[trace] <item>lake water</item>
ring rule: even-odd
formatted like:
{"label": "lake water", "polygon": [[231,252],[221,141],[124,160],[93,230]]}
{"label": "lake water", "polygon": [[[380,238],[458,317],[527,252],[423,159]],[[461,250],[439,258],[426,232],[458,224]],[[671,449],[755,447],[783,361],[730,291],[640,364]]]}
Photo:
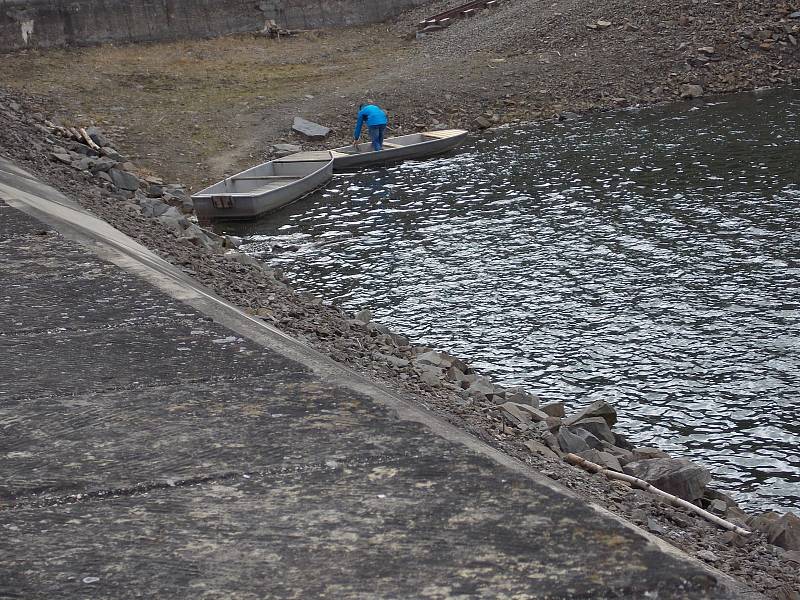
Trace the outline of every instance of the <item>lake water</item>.
{"label": "lake water", "polygon": [[800,90],[783,91],[733,96],[712,102],[623,111],[557,123],[504,129],[473,138],[451,156],[335,177],[325,190],[259,222],[222,228],[248,237],[244,250],[284,268],[296,286],[355,310],[369,306],[379,321],[419,342],[466,357],[501,383],[523,385],[546,400],[565,400],[572,409],[601,397],[614,405],[620,414],[619,429],[639,444],[652,445],[708,465],[717,483],[750,509],[800,510],[800,105]]}

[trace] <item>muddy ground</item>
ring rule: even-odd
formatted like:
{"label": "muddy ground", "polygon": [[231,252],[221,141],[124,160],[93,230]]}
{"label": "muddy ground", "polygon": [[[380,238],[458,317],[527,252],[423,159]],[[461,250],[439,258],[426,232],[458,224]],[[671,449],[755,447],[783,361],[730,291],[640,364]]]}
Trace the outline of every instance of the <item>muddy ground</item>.
{"label": "muddy ground", "polygon": [[273,142],[298,141],[291,131],[293,116],[302,116],[333,128],[332,138],[316,148],[349,142],[357,104],[366,98],[380,103],[390,114],[390,134],[407,133],[442,125],[475,129],[475,118],[483,115],[496,122],[548,119],[568,111],[582,112],[679,99],[687,84],[698,84],[709,94],[779,85],[797,78],[800,65],[800,19],[787,18],[797,7],[778,0],[653,2],[649,0],[603,0],[590,5],[580,0],[504,0],[500,7],[418,39],[414,35],[418,21],[452,3],[437,1],[388,23],[347,29],[316,31],[278,40],[249,35],[163,44],[110,46],[40,52],[32,50],[2,57],[0,79],[9,87],[49,99],[50,114],[64,124],[99,124],[141,168],[195,189],[268,157]]}

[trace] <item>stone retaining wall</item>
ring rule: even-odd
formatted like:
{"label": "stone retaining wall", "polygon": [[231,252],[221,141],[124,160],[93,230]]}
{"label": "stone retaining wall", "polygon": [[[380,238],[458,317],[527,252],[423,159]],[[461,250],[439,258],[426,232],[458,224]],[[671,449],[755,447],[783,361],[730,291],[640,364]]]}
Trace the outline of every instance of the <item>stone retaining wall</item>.
{"label": "stone retaining wall", "polygon": [[406,9],[424,4],[431,0],[47,0],[0,0],[0,53],[27,48],[45,48],[69,45],[87,45],[110,42],[158,41],[185,38],[205,37],[261,30],[270,18],[283,28],[300,29],[343,26],[382,21]]}

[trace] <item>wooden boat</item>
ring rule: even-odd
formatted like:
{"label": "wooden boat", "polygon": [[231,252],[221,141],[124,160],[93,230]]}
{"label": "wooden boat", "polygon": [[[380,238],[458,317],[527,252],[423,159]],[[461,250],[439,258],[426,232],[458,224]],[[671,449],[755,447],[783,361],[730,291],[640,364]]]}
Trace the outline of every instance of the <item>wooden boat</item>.
{"label": "wooden boat", "polygon": [[301,198],[327,183],[332,176],[333,160],[330,152],[315,152],[316,157],[299,160],[289,157],[269,161],[227,178],[192,195],[195,212],[201,221],[251,219],[291,203]]}
{"label": "wooden boat", "polygon": [[[456,147],[464,141],[468,132],[464,130],[455,129],[451,130],[433,131],[389,138],[385,138],[382,151],[373,152],[371,143],[360,143],[357,148],[352,145],[333,149],[329,152],[333,157],[333,171],[349,170],[412,159],[420,159],[446,152]],[[302,161],[312,159],[321,152],[300,152],[289,156],[283,160],[289,159]]]}

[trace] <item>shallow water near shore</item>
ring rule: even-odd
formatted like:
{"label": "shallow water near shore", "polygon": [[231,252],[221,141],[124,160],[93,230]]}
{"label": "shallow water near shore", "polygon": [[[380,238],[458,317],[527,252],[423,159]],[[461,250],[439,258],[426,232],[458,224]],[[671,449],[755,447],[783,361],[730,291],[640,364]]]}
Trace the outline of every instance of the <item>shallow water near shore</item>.
{"label": "shallow water near shore", "polygon": [[716,487],[729,491],[749,510],[800,510],[800,117],[800,90],[782,90],[721,98],[714,101],[608,113],[571,121],[504,129],[472,139],[453,155],[336,177],[325,189],[259,222],[220,227],[248,238],[243,250],[284,268],[295,286],[356,310],[369,306],[377,320],[417,341],[467,358],[501,384],[522,384],[546,401],[565,400],[571,410],[601,397],[615,405],[621,418],[617,429],[641,445],[652,445],[711,467]]}

